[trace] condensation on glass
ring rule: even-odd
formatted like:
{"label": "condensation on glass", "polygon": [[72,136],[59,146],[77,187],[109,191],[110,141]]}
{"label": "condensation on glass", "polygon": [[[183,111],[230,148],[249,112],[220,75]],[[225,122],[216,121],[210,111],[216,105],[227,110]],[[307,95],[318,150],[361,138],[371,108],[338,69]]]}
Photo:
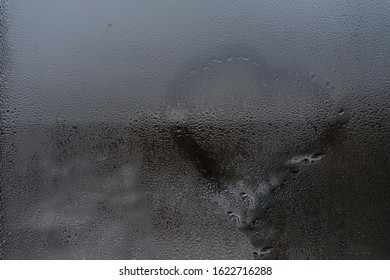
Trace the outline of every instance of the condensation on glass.
{"label": "condensation on glass", "polygon": [[12,1],[0,0],[0,88],[1,92],[0,257],[6,259],[383,259],[390,258],[390,162],[390,94],[390,3],[386,1],[104,1],[93,0],[81,1]]}

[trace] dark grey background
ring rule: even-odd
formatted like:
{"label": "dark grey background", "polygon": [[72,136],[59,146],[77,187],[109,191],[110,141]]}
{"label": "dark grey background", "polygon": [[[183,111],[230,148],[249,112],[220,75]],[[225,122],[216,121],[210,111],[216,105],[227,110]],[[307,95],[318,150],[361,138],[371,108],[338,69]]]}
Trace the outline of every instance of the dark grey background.
{"label": "dark grey background", "polygon": [[390,259],[389,223],[390,173],[389,157],[390,3],[386,1],[106,1],[89,0],[80,1],[2,1],[0,6],[1,163],[0,254],[3,259],[274,259]]}

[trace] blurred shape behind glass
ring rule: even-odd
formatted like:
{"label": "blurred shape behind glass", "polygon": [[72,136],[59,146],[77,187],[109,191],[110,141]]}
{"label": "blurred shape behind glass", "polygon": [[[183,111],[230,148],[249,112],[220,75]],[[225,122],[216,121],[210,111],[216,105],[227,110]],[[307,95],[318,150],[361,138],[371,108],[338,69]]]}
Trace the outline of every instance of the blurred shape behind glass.
{"label": "blurred shape behind glass", "polygon": [[390,259],[389,223],[390,173],[389,157],[390,5],[388,1],[303,1],[296,3],[285,1],[212,1],[48,1],[0,0],[0,87],[1,101],[0,258],[6,259]]}

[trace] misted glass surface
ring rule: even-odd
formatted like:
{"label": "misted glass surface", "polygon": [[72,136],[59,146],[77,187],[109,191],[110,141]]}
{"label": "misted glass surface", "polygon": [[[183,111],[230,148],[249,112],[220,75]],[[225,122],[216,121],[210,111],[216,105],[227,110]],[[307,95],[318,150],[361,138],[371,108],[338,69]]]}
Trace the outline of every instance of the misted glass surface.
{"label": "misted glass surface", "polygon": [[390,2],[386,1],[107,1],[90,0],[51,1],[0,0],[0,87],[1,99],[0,259],[390,259],[390,254],[390,134]]}

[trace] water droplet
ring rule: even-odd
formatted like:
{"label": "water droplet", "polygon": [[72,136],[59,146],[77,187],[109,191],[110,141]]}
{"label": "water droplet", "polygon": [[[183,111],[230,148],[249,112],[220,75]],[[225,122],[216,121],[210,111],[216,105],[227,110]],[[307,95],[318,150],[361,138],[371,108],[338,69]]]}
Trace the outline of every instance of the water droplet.
{"label": "water droplet", "polygon": [[312,155],[311,159],[315,161],[322,160],[324,158],[324,154],[322,153],[317,153],[313,155]]}
{"label": "water droplet", "polygon": [[215,63],[219,63],[220,64],[224,62],[220,60],[215,58],[212,58],[212,62]]}
{"label": "water droplet", "polygon": [[190,71],[190,75],[194,75],[198,74],[198,70],[196,68],[192,68]]}
{"label": "water droplet", "polygon": [[228,213],[230,220],[231,220],[237,224],[240,224],[242,219],[241,218],[239,214],[238,216],[238,214],[231,211],[228,211]]}

